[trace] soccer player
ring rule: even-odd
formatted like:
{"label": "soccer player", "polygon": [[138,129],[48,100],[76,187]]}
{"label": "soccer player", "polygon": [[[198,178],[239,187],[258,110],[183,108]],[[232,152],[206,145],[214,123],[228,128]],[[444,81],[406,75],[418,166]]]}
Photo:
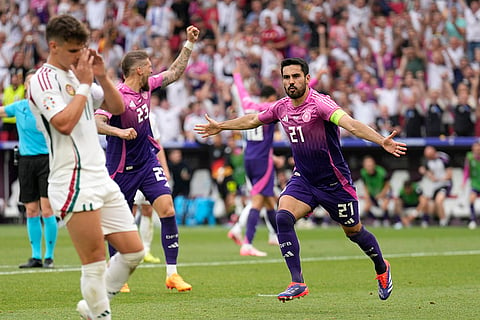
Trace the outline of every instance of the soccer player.
{"label": "soccer player", "polygon": [[341,225],[347,237],[358,245],[373,261],[377,275],[379,296],[383,301],[390,296],[392,289],[392,282],[390,264],[384,259],[375,236],[365,229],[360,221],[358,209],[358,199],[348,166],[342,155],[339,137],[339,126],[358,137],[378,144],[388,152],[398,157],[405,154],[407,145],[393,140],[396,130],[386,138],[368,126],[352,118],[335,103],[329,96],[318,93],[307,86],[310,80],[308,64],[301,58],[289,58],[281,61],[281,72],[284,89],[287,95],[261,113],[248,115],[222,122],[218,122],[206,115],[208,123],[195,125],[195,130],[205,137],[217,134],[223,130],[242,130],[254,128],[264,124],[280,121],[290,140],[295,166],[292,176],[280,196],[276,220],[280,249],[291,275],[291,282],[285,291],[278,294],[278,299],[283,302],[304,296],[309,292],[302,273],[300,257],[300,247],[294,226],[296,221],[302,218],[320,204],[328,211],[332,219]]}
{"label": "soccer player", "polygon": [[[157,153],[161,148],[153,137],[152,131],[149,119],[150,111],[150,98],[153,89],[164,87],[178,79],[185,69],[194,45],[198,38],[199,30],[193,26],[188,26],[187,31],[187,40],[179,55],[168,69],[156,75],[152,75],[152,64],[147,53],[141,50],[129,51],[120,62],[125,81],[117,86],[123,98],[125,109],[123,113],[116,115],[112,115],[110,119],[99,111],[96,116],[99,133],[107,134],[106,163],[110,175],[119,185],[130,207],[132,207],[136,191],[140,190],[151,204],[160,217],[161,225],[161,239],[166,261],[166,286],[171,289],[175,288],[179,291],[188,291],[192,289],[191,285],[184,281],[177,271],[177,260],[179,249],[179,238],[171,192],[164,170],[157,159]],[[122,139],[109,133],[113,129],[133,128],[135,132],[135,138],[130,140]]]}
{"label": "soccer player", "polygon": [[[105,166],[105,155],[98,138],[94,116],[94,109],[101,106],[113,114],[121,114],[125,108],[120,94],[107,76],[103,60],[97,52],[86,47],[89,36],[88,30],[80,21],[69,15],[59,15],[49,21],[46,28],[46,38],[49,50],[47,61],[30,80],[29,93],[30,107],[47,141],[50,167],[48,195],[53,211],[64,220],[72,241],[82,264],[80,286],[83,299],[77,305],[77,310],[83,319],[111,319],[110,299],[115,296],[143,258],[144,250],[131,212],[118,186],[109,176]],[[104,240],[113,244],[119,252],[110,259],[107,269]],[[98,84],[93,83],[94,77]]]}
{"label": "soccer player", "polygon": [[474,229],[477,227],[475,207],[475,202],[477,198],[480,194],[480,142],[475,142],[472,146],[471,151],[467,152],[466,155],[464,165],[464,170],[463,187],[465,187],[467,181],[470,177],[471,191],[469,196],[470,210],[470,220],[468,225],[469,229]]}
{"label": "soccer player", "polygon": [[[19,149],[18,178],[20,186],[20,195],[19,200],[25,205],[27,220],[27,231],[32,252],[31,258],[25,263],[18,266],[21,268],[34,268],[39,267],[50,268],[54,268],[54,251],[57,239],[58,230],[57,221],[49,202],[47,192],[48,184],[49,164],[48,149],[43,134],[37,129],[35,119],[30,109],[27,98],[11,103],[5,107],[0,107],[0,117],[16,117],[16,121],[19,139]],[[28,82],[35,72],[35,70],[31,70],[26,73],[26,78],[24,84],[27,91],[28,88]],[[45,238],[46,252],[42,263],[42,236]],[[42,235],[42,220],[43,222],[44,234]]]}
{"label": "soccer player", "polygon": [[[256,231],[256,227],[258,223],[261,209],[265,206],[267,219],[276,231],[275,211],[276,199],[274,192],[274,179],[275,171],[273,157],[273,139],[276,123],[272,123],[246,131],[245,136],[246,144],[244,154],[245,171],[251,185],[251,207],[248,214],[245,236],[242,243],[240,251],[240,255],[245,256],[266,256],[268,253],[257,250],[252,244]],[[270,86],[263,86],[260,93],[260,103],[254,102],[243,85],[243,81],[240,72],[241,68],[245,68],[241,61],[237,61],[237,66],[233,76],[243,110],[247,114],[257,113],[266,109],[277,100],[277,94],[274,88]],[[227,236],[238,242],[238,234],[231,230]]]}

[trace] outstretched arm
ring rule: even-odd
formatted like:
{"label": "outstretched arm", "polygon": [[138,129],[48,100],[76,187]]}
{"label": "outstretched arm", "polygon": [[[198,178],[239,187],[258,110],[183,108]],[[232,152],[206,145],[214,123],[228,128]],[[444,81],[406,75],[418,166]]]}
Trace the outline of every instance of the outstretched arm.
{"label": "outstretched arm", "polygon": [[406,154],[407,147],[405,143],[399,142],[393,140],[397,133],[395,130],[387,137],[384,137],[370,127],[357,120],[354,119],[347,114],[345,114],[338,120],[338,125],[350,132],[354,135],[358,137],[375,143],[381,146],[388,152],[392,154],[397,157],[399,157]]}
{"label": "outstretched arm", "polygon": [[215,135],[219,133],[224,130],[243,130],[255,128],[263,124],[258,118],[258,114],[249,114],[244,116],[237,118],[221,122],[218,122],[211,118],[207,115],[205,115],[205,119],[209,122],[205,124],[199,124],[195,125],[194,130],[204,138]]}
{"label": "outstretched arm", "polygon": [[[187,45],[184,46],[178,56],[169,68],[165,71],[161,73],[163,77],[162,87],[164,87],[175,81],[179,79],[183,73],[187,65],[193,48],[193,44],[198,40],[199,32],[197,28],[193,26],[189,26],[186,31],[187,31]],[[188,44],[191,44],[190,47]]]}

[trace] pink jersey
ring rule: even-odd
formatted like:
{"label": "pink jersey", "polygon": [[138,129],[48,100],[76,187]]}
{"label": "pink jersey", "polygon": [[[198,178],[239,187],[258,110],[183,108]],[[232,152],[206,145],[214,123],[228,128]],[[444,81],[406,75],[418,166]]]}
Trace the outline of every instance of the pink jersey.
{"label": "pink jersey", "polygon": [[327,95],[321,94],[311,88],[307,97],[302,105],[294,107],[289,97],[283,98],[263,112],[259,113],[259,120],[265,123],[280,121],[286,133],[289,138],[295,163],[295,174],[302,176],[315,186],[334,186],[339,182],[343,185],[352,183],[349,169],[341,151],[338,126],[329,120],[334,111],[341,108]]}

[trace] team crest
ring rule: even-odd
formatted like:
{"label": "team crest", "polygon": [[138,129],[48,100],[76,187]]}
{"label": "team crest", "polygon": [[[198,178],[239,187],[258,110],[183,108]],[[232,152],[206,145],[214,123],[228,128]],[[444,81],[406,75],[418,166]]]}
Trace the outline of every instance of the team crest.
{"label": "team crest", "polygon": [[73,96],[77,93],[76,92],[72,85],[68,84],[66,84],[65,89],[67,93],[71,96]]}
{"label": "team crest", "polygon": [[302,119],[305,123],[310,121],[311,119],[311,113],[308,111],[307,110],[304,114],[303,112]]}
{"label": "team crest", "polygon": [[55,103],[54,99],[50,96],[45,96],[42,103],[43,107],[47,110],[50,110],[55,108]]}
{"label": "team crest", "polygon": [[141,94],[143,99],[147,99],[148,97],[148,92],[142,92],[142,94]]}

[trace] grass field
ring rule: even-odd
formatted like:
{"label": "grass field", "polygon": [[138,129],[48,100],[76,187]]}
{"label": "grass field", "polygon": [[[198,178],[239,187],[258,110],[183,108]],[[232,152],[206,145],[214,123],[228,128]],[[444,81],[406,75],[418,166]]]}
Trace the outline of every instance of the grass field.
{"label": "grass field", "polygon": [[[379,240],[385,255],[391,261],[394,290],[388,301],[379,301],[372,263],[354,244],[347,240],[339,228],[298,230],[302,251],[304,276],[310,290],[308,297],[285,303],[276,300],[276,294],[284,290],[290,280],[289,273],[277,247],[267,245],[267,230],[261,227],[256,238],[256,247],[268,252],[268,257],[241,257],[237,246],[226,237],[227,229],[220,227],[180,228],[181,244],[179,271],[193,286],[192,292],[180,293],[166,289],[164,283],[165,265],[142,264],[129,281],[132,292],[118,295],[111,303],[113,319],[356,319],[478,319],[480,315],[480,231],[457,227],[420,229],[416,228],[400,230],[370,228]],[[75,310],[76,302],[81,299],[79,284],[80,271],[79,263],[65,228],[60,229],[56,253],[54,270],[22,270],[17,267],[30,256],[25,225],[0,225],[0,319],[80,319]],[[152,252],[162,257],[157,230]]]}

